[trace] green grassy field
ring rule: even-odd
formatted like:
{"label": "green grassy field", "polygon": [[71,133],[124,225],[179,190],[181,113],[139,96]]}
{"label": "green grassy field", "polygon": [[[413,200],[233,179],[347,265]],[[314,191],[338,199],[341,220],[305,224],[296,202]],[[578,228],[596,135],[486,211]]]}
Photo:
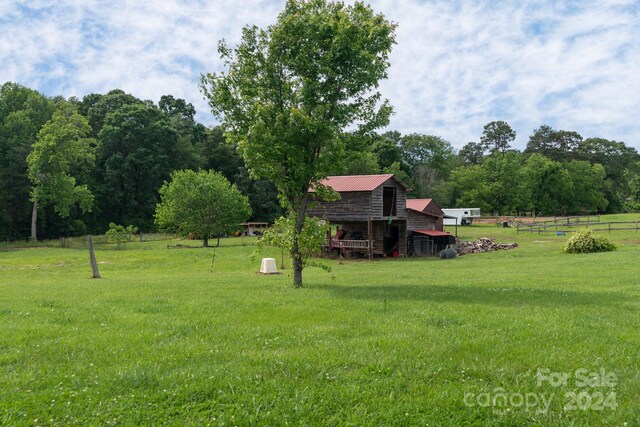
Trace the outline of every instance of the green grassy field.
{"label": "green grassy field", "polygon": [[[253,250],[250,239],[224,239],[220,248],[214,249],[167,249],[168,241],[130,242],[123,251],[101,243],[96,250],[102,279],[92,280],[86,248],[0,248],[0,425],[136,424],[295,425],[640,425],[640,233],[615,231],[610,237],[620,246],[618,252],[567,256],[560,251],[566,237],[553,234],[530,235],[485,224],[458,229],[460,236],[469,239],[484,236],[521,244],[516,250],[462,256],[452,260],[424,259],[330,262],[333,274],[310,268],[305,271],[305,289],[292,289],[289,275],[263,276],[256,274],[261,260],[248,257]],[[581,372],[603,372],[610,376],[605,385],[596,376],[589,385],[581,383]],[[538,379],[538,370],[568,376],[565,384]],[[264,253],[279,259],[279,250]]]}

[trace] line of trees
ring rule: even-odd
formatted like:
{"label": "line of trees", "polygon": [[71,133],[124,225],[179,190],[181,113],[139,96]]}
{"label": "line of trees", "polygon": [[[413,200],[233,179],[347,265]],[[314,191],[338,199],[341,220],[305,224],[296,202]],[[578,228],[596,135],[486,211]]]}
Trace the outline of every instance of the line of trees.
{"label": "line of trees", "polygon": [[478,142],[468,142],[458,151],[447,141],[437,136],[418,134],[401,135],[397,132],[388,132],[363,145],[367,150],[350,160],[344,173],[397,173],[411,188],[409,198],[434,198],[443,207],[479,206],[484,212],[499,215],[521,214],[552,215],[591,213],[613,213],[640,210],[640,156],[636,149],[622,142],[598,138],[584,138],[575,131],[555,130],[545,124],[534,130],[525,149],[521,152],[511,146],[516,137],[515,131],[505,121],[494,121],[485,125]]}
{"label": "line of trees", "polygon": [[0,87],[0,239],[51,238],[89,233],[104,233],[111,223],[136,226],[143,231],[155,231],[154,214],[160,198],[159,190],[175,170],[216,170],[249,197],[254,218],[270,222],[281,215],[275,188],[269,181],[251,179],[242,159],[233,146],[227,144],[220,128],[208,128],[194,120],[195,110],[191,104],[170,95],[162,96],[158,104],[140,99],[117,89],[104,94],[90,94],[80,99],[49,98],[34,90],[9,81]]}
{"label": "line of trees", "polygon": [[[275,187],[269,180],[253,180],[235,146],[227,142],[220,127],[209,128],[195,121],[195,109],[190,103],[170,95],[162,96],[158,103],[142,100],[117,89],[104,94],[89,94],[80,99],[49,98],[32,89],[13,83],[5,83],[0,88],[0,240],[24,239],[34,235],[44,238],[106,232],[110,223],[136,226],[143,231],[155,230],[154,216],[163,184],[178,170],[216,170],[249,198],[253,220],[273,221],[282,214]],[[469,142],[456,152],[451,143],[437,136],[420,134],[403,135],[394,131],[372,136],[352,136],[347,157],[335,174],[397,173],[411,188],[410,197],[432,197],[445,207],[474,205],[497,215],[525,213],[542,214],[563,214],[634,211],[640,209],[640,157],[635,149],[622,142],[598,138],[584,138],[576,132],[554,129],[543,124],[531,134],[526,149],[519,151],[511,148],[516,133],[504,122],[487,123],[477,142]]]}

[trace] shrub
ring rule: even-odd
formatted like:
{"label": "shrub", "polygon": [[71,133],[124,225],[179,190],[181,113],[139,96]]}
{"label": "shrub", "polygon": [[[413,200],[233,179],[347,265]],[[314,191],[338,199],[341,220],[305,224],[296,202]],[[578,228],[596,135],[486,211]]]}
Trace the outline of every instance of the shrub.
{"label": "shrub", "polygon": [[117,245],[117,248],[122,248],[125,243],[131,240],[132,235],[138,231],[138,228],[131,225],[126,227],[113,223],[109,223],[109,230],[105,233],[107,236],[109,241],[111,242],[115,241]]}
{"label": "shrub", "polygon": [[612,251],[617,249],[616,245],[607,238],[601,235],[596,234],[590,229],[580,231],[576,232],[573,236],[568,239],[563,252],[570,253],[588,253]]}

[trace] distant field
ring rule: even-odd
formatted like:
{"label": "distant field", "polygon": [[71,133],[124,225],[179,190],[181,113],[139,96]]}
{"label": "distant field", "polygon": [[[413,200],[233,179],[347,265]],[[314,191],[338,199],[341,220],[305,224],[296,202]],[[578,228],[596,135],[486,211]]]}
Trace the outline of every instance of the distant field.
{"label": "distant field", "polygon": [[[256,274],[261,260],[250,260],[252,238],[223,239],[221,248],[166,249],[173,241],[130,242],[123,251],[98,241],[96,253],[102,279],[92,280],[86,248],[72,244],[73,248],[0,246],[0,425],[136,424],[315,425],[574,425],[640,426],[640,233],[615,231],[609,235],[621,248],[613,253],[567,256],[560,251],[566,236],[526,234],[488,224],[457,228],[460,238],[494,237],[503,242],[519,242],[519,249],[458,257],[453,260],[425,259],[329,262],[333,274],[310,268],[305,271],[305,289],[293,289],[289,275],[263,276]],[[636,220],[640,217],[627,215],[614,220]],[[279,250],[265,253],[279,260]],[[197,245],[197,240],[179,243]]]}

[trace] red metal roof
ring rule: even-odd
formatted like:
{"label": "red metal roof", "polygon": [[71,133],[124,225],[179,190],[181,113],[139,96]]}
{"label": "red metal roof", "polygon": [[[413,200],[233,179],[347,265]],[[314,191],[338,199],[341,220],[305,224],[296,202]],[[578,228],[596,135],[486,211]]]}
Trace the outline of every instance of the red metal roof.
{"label": "red metal roof", "polygon": [[341,176],[330,176],[320,182],[322,184],[338,192],[347,192],[372,191],[388,180],[393,178],[406,188],[406,185],[399,180],[392,174],[380,174],[378,175],[363,175]]}
{"label": "red metal roof", "polygon": [[452,235],[449,233],[436,230],[412,230],[413,232],[426,235],[429,236],[436,237],[443,236],[447,236]]}
{"label": "red metal roof", "polygon": [[409,209],[420,212],[423,212],[426,208],[429,203],[431,203],[432,199],[407,199],[406,201],[406,205],[407,209]]}
{"label": "red metal roof", "polygon": [[438,205],[433,199],[407,199],[407,204],[406,202],[407,209],[438,218],[442,218],[444,215],[444,213]]}

